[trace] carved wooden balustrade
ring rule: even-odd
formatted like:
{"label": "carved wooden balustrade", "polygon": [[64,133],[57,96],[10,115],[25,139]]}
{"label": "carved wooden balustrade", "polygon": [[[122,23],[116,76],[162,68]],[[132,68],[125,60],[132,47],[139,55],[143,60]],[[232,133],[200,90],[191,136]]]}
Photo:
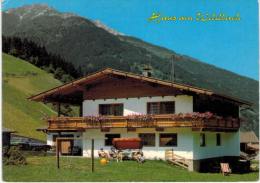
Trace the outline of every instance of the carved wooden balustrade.
{"label": "carved wooden balustrade", "polygon": [[53,117],[48,119],[48,130],[75,130],[79,129],[116,128],[158,128],[181,127],[189,127],[195,130],[203,131],[204,130],[213,130],[217,131],[221,130],[228,131],[235,131],[239,129],[240,123],[238,118],[215,118],[217,117],[206,118],[196,117],[198,118],[190,117],[176,117],[176,115],[135,115],[133,116],[102,116],[96,117],[98,116],[78,117]]}

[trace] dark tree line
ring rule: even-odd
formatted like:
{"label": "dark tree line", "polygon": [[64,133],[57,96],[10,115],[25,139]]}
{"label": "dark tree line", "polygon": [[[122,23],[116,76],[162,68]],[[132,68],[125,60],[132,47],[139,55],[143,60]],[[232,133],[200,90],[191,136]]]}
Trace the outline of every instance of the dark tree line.
{"label": "dark tree line", "polygon": [[40,46],[35,43],[34,42],[27,39],[26,38],[22,39],[18,37],[9,37],[3,36],[2,39],[2,46],[3,52],[14,56],[23,59],[40,68],[50,73],[53,73],[54,77],[59,80],[63,82],[68,82],[83,75],[80,69],[77,70],[71,63],[64,61],[66,60],[59,55],[52,54],[47,52],[44,46]]}

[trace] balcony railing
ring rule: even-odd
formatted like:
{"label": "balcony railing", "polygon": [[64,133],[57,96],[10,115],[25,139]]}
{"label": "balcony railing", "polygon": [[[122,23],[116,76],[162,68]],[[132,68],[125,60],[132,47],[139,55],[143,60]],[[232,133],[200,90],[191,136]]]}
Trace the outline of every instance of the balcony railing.
{"label": "balcony railing", "polygon": [[199,130],[203,129],[212,130],[216,129],[217,130],[238,130],[240,126],[239,119],[237,118],[224,118],[218,117],[213,115],[209,117],[198,114],[202,116],[186,115],[179,116],[177,115],[145,115],[123,116],[101,116],[97,117],[93,116],[83,117],[53,117],[48,120],[48,130],[62,130],[79,129],[112,128],[157,128],[180,127],[189,127],[195,130]]}

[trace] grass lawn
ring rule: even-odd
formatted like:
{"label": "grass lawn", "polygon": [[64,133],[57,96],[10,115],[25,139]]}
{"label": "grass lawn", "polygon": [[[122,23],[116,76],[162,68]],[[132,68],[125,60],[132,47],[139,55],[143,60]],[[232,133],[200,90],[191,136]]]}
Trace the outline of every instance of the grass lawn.
{"label": "grass lawn", "polygon": [[119,163],[113,161],[108,164],[103,166],[99,164],[98,160],[95,160],[95,172],[91,173],[91,160],[87,158],[77,157],[71,158],[61,157],[61,169],[56,169],[56,158],[52,156],[41,157],[33,157],[28,157],[28,165],[24,166],[3,166],[3,177],[5,181],[225,181],[257,181],[259,176],[259,172],[255,172],[244,174],[232,174],[229,176],[223,176],[219,173],[211,174],[213,173],[203,173],[189,172],[181,168],[170,165],[163,161],[147,161],[143,164],[139,164],[133,161],[126,161]]}

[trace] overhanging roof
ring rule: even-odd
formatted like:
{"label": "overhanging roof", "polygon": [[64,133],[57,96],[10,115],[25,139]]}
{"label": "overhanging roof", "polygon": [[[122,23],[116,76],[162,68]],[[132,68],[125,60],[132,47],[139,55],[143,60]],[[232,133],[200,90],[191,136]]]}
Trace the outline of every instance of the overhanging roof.
{"label": "overhanging roof", "polygon": [[14,130],[9,129],[4,127],[2,127],[2,132],[5,133],[16,133],[16,131]]}
{"label": "overhanging roof", "polygon": [[162,80],[150,77],[145,77],[145,76],[132,73],[128,72],[121,71],[109,68],[106,68],[106,69],[99,71],[81,78],[65,84],[51,89],[35,95],[28,98],[29,100],[36,101],[46,101],[47,97],[52,95],[61,93],[67,90],[77,90],[81,91],[85,89],[82,86],[82,84],[87,85],[96,80],[107,76],[108,75],[112,75],[125,77],[147,82],[156,84],[169,87],[175,88],[180,90],[192,92],[197,94],[212,95],[233,101],[234,102],[241,104],[252,105],[251,103],[232,97],[220,94],[218,94],[210,90],[197,87],[179,83]]}

